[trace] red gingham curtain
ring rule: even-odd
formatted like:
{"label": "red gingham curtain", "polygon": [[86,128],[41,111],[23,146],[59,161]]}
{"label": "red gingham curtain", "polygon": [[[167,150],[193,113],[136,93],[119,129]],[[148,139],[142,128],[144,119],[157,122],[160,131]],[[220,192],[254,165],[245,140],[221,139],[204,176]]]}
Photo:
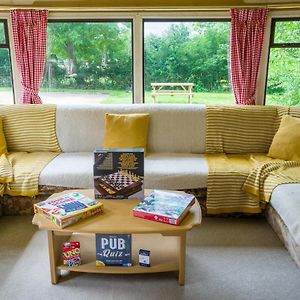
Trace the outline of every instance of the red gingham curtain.
{"label": "red gingham curtain", "polygon": [[261,56],[268,10],[266,9],[230,9],[231,17],[231,31],[230,52],[232,85],[233,87],[236,103],[239,104],[254,105],[256,102],[256,86],[259,67]]}
{"label": "red gingham curtain", "polygon": [[21,77],[23,91],[21,99],[21,103],[28,104],[41,104],[42,102],[38,94],[40,84],[44,70],[46,50],[47,22],[48,14],[48,10],[12,10],[10,13],[12,25],[14,44],[17,64]]}

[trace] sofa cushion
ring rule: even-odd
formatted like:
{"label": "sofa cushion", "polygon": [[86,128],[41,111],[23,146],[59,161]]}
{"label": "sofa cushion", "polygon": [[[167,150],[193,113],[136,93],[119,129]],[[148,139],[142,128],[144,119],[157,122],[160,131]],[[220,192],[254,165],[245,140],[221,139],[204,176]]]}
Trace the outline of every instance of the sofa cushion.
{"label": "sofa cushion", "polygon": [[60,148],[58,144],[56,133],[56,105],[38,105],[4,105],[0,107],[0,116],[2,116],[4,133],[6,138],[7,146],[7,150],[10,152],[60,152]]}
{"label": "sofa cushion", "polygon": [[300,191],[300,184],[294,183],[296,184],[283,184],[278,186],[273,190],[271,200],[271,204],[272,206],[280,216],[283,221],[287,227],[290,233],[294,239],[296,243],[300,246],[300,197],[299,199]]}
{"label": "sofa cushion", "polygon": [[300,161],[300,118],[296,118],[288,115],[283,116],[278,130],[274,137],[271,145],[269,151],[268,156],[275,158],[287,160],[293,160]]}
{"label": "sofa cushion", "polygon": [[176,153],[158,153],[156,154],[149,154],[145,160],[145,187],[151,189],[183,189],[204,188],[207,186],[208,166],[206,161],[203,155],[196,154]]}
{"label": "sofa cushion", "polygon": [[277,118],[277,112],[276,107],[269,106],[241,105],[237,105],[235,106],[208,106],[206,113],[207,130],[206,135],[206,153],[225,153],[229,154],[250,153],[267,153],[275,133],[275,125]]}
{"label": "sofa cushion", "polygon": [[148,129],[150,114],[108,114],[108,112],[105,116],[105,131],[103,145],[104,149],[115,148],[143,148],[146,156],[147,148],[147,143]]}
{"label": "sofa cushion", "polygon": [[105,113],[117,113],[121,114],[134,113],[150,113],[150,119],[148,137],[148,152],[199,153],[203,153],[205,149],[205,134],[206,130],[205,115],[205,106],[199,105],[183,104],[179,105],[173,104],[151,104],[107,105],[92,104],[88,105],[64,105],[62,104],[57,106],[57,116],[56,129],[59,143],[63,152],[91,152],[102,147],[104,128]]}
{"label": "sofa cushion", "polygon": [[39,181],[39,185],[45,185],[58,186],[80,188],[93,188],[93,166],[94,160],[93,153],[61,153],[45,167],[42,171],[40,175]]}
{"label": "sofa cushion", "polygon": [[[202,155],[190,154],[169,154],[161,153],[159,154],[149,154],[145,160],[145,188],[172,189],[180,189],[199,188],[206,187],[206,181],[208,172],[208,168],[205,160]],[[49,163],[40,174],[39,185],[48,185],[81,188],[93,188],[93,153],[89,152],[83,153],[62,153]]]}

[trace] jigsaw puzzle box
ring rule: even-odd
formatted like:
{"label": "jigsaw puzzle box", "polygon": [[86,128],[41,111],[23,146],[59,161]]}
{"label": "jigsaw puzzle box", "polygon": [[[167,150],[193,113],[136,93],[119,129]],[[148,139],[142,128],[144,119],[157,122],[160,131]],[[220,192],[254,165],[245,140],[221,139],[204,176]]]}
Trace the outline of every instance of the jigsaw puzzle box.
{"label": "jigsaw puzzle box", "polygon": [[144,180],[144,149],[115,149],[101,150],[103,149],[94,151],[94,184],[95,198],[120,199],[125,199],[129,198],[136,199],[142,199],[144,196],[143,180]]}

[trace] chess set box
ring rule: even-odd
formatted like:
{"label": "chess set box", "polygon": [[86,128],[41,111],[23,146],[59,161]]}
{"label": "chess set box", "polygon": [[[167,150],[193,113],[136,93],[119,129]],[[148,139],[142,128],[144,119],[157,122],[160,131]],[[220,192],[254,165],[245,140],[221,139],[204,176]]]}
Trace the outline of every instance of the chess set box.
{"label": "chess set box", "polygon": [[173,225],[179,225],[184,218],[188,213],[190,209],[195,202],[195,198],[193,195],[182,192],[171,192],[159,190],[154,190],[137,205],[133,210],[133,216],[159,222],[165,223]]}
{"label": "chess set box", "polygon": [[51,221],[61,228],[64,228],[81,220],[89,217],[103,212],[103,203],[90,198],[78,192],[71,192],[64,195],[48,199],[44,201],[34,204],[34,213],[44,216]]}
{"label": "chess set box", "polygon": [[142,199],[144,195],[144,189],[143,185],[144,175],[144,149],[120,149],[96,150],[94,153],[94,186],[95,198],[118,199]]}
{"label": "chess set box", "polygon": [[96,266],[132,266],[132,243],[130,234],[96,234]]}

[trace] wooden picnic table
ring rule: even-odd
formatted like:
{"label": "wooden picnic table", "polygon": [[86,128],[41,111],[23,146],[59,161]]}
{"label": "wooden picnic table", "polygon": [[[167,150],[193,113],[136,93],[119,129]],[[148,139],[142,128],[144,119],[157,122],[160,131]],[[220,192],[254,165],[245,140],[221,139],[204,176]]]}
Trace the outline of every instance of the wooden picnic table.
{"label": "wooden picnic table", "polygon": [[[188,95],[188,103],[192,104],[192,95],[193,97],[192,89],[194,85],[193,83],[151,83],[152,90],[151,95],[153,99],[153,103],[157,102],[156,101],[156,96],[159,95],[168,95],[172,96],[177,95]],[[169,89],[165,89],[165,87],[169,87]],[[180,89],[173,89],[177,87],[178,88],[179,87]]]}

